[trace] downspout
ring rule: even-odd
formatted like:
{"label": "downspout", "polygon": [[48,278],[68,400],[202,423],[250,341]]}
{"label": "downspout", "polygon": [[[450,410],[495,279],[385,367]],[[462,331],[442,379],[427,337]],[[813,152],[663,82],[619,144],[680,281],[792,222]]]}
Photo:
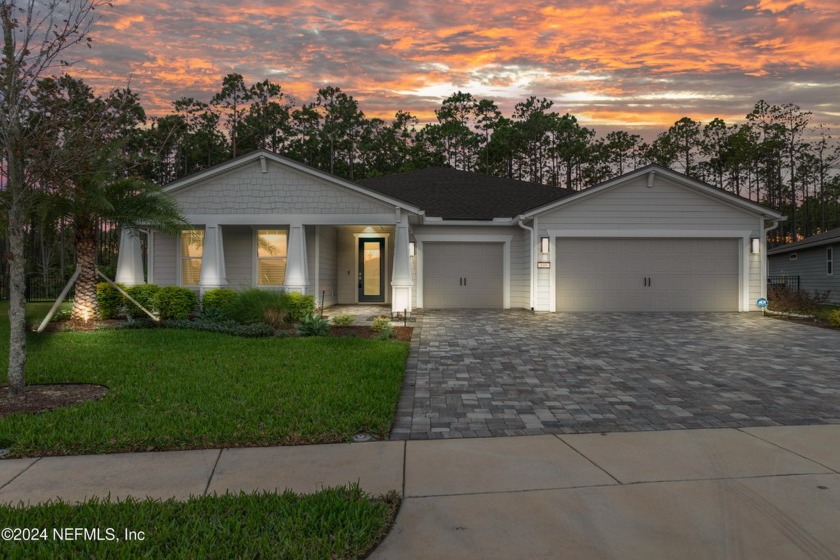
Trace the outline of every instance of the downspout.
{"label": "downspout", "polygon": [[531,311],[534,311],[535,307],[535,296],[534,292],[535,288],[535,275],[534,268],[535,266],[533,257],[535,241],[535,231],[533,227],[526,226],[524,223],[524,219],[519,215],[517,225],[522,228],[530,232],[529,259],[529,268],[530,272],[529,277],[530,282],[529,297],[529,306]]}
{"label": "downspout", "polygon": [[772,226],[763,228],[762,245],[763,252],[761,264],[762,268],[761,277],[763,279],[761,291],[761,296],[765,298],[767,297],[767,277],[769,270],[769,257],[767,254],[767,234],[772,231],[778,228],[781,222],[786,221],[787,217],[780,218],[782,219],[773,220]]}

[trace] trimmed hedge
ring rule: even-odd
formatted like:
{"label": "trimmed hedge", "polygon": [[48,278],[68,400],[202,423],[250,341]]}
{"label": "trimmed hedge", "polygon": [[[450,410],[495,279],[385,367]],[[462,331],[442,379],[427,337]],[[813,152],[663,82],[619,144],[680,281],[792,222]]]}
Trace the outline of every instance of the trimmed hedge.
{"label": "trimmed hedge", "polygon": [[[112,319],[119,315],[123,308],[123,303],[124,297],[113,285],[107,282],[101,282],[96,285],[96,295],[100,319]],[[124,285],[119,284],[120,288],[126,289]]]}
{"label": "trimmed hedge", "polygon": [[[157,310],[154,297],[161,288],[154,284],[142,284],[135,286],[129,287],[125,289],[126,293],[134,299],[141,305],[154,314]],[[130,301],[124,300],[126,316],[133,319],[147,317],[145,313]]]}
{"label": "trimmed hedge", "polygon": [[276,334],[274,330],[271,326],[263,323],[243,324],[231,320],[225,321],[216,321],[198,318],[200,319],[188,320],[180,319],[172,320],[168,320],[163,323],[163,327],[170,328],[196,330],[229,334],[236,336],[248,338],[259,338],[270,337]]}
{"label": "trimmed hedge", "polygon": [[231,289],[223,288],[219,288],[206,291],[201,299],[202,315],[208,319],[221,320],[228,318],[229,308],[238,296],[237,292]]}
{"label": "trimmed hedge", "polygon": [[168,286],[158,290],[154,297],[154,304],[159,315],[162,320],[171,319],[188,319],[195,308],[197,303],[197,296],[193,291],[187,288],[175,286]]}
{"label": "trimmed hedge", "polygon": [[311,294],[305,295],[298,292],[287,292],[288,304],[288,309],[287,322],[292,323],[300,321],[304,318],[314,314],[315,310],[315,297]]}

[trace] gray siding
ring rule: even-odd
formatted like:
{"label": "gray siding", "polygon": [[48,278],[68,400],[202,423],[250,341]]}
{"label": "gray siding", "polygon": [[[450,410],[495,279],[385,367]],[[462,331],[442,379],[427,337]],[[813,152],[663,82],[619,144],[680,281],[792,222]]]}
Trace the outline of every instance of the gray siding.
{"label": "gray siding", "polygon": [[[831,291],[829,302],[840,304],[840,274],[837,270],[838,253],[840,253],[840,242],[829,246],[833,247],[834,275],[828,276],[826,272],[826,246],[808,248],[777,255],[769,256],[769,275],[774,276],[784,275],[800,277],[800,288],[811,291]],[[798,257],[794,262],[789,259],[790,253],[796,253]]]}
{"label": "gray siding", "polygon": [[149,282],[162,286],[178,285],[177,272],[177,239],[175,236],[163,234],[159,232],[154,232],[152,263],[153,272]]}
{"label": "gray siding", "polygon": [[392,206],[342,187],[299,172],[269,160],[267,173],[262,173],[259,160],[245,166],[236,168],[195,185],[188,186],[172,193],[185,214],[239,214],[243,215],[276,214],[368,214],[394,211]]}
{"label": "gray siding", "polygon": [[254,230],[247,226],[223,226],[222,230],[226,273],[229,288],[236,289],[248,288],[254,286]]}
{"label": "gray siding", "polygon": [[338,303],[338,284],[337,279],[338,275],[337,246],[338,241],[337,228],[325,226],[319,226],[318,240],[319,242],[318,257],[319,275],[315,294],[319,302],[323,290],[324,294],[324,307],[329,307]]}
{"label": "gray siding", "polygon": [[541,228],[607,229],[649,228],[672,229],[753,229],[757,227],[757,216],[685,187],[680,186],[660,176],[655,176],[653,188],[647,188],[645,176],[601,192],[577,202],[565,206],[539,217]]}

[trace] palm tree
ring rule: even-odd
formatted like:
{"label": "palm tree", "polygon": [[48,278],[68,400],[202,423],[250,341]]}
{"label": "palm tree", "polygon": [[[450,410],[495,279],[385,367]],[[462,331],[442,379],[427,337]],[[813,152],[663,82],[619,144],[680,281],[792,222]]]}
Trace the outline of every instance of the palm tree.
{"label": "palm tree", "polygon": [[96,293],[97,276],[96,269],[99,233],[108,228],[125,228],[136,231],[143,227],[152,227],[161,231],[172,233],[188,227],[174,199],[157,186],[138,178],[115,179],[109,176],[108,165],[100,165],[98,171],[72,177],[62,185],[49,191],[38,206],[45,215],[54,221],[62,217],[73,230],[79,276],[76,282],[71,318],[78,321],[87,321],[98,316]]}

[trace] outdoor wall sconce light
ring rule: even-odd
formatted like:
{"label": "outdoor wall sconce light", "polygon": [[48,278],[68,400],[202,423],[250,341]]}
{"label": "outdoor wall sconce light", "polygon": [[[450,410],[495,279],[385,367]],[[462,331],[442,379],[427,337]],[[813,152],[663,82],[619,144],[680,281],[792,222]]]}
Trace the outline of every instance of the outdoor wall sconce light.
{"label": "outdoor wall sconce light", "polygon": [[415,244],[414,242],[410,242],[409,245],[409,255],[410,257],[414,257],[415,255]]}
{"label": "outdoor wall sconce light", "polygon": [[758,254],[760,251],[760,239],[758,238],[751,238],[751,253],[754,254]]}
{"label": "outdoor wall sconce light", "polygon": [[548,254],[550,252],[549,249],[549,238],[547,237],[541,237],[540,242],[540,252],[544,254]]}

